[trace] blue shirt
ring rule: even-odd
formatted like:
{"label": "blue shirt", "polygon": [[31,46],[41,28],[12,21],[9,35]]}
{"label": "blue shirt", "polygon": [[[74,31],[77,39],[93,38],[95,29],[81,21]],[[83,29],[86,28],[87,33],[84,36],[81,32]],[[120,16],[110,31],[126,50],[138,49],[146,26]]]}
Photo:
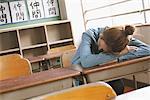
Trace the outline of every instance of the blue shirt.
{"label": "blue shirt", "polygon": [[99,28],[95,29],[90,29],[83,33],[82,38],[82,40],[76,53],[72,60],[72,64],[79,64],[83,67],[86,68],[101,64],[107,63],[109,61],[115,60],[117,59],[119,61],[123,61],[136,58],[142,57],[150,55],[150,46],[137,39],[133,38],[130,40],[129,45],[130,46],[136,46],[137,48],[137,49],[133,51],[129,51],[127,54],[120,56],[115,55],[111,53],[105,53],[101,51],[98,50],[98,46],[97,42],[99,37],[99,33],[100,34],[106,29],[104,28]]}

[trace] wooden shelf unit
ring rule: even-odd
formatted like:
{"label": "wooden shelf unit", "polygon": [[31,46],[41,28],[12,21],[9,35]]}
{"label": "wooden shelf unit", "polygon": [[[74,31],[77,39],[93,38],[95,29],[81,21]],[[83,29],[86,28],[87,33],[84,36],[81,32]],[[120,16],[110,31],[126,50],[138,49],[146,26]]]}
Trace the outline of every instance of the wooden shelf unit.
{"label": "wooden shelf unit", "polygon": [[72,45],[74,45],[73,40],[71,25],[71,22],[68,20],[57,20],[59,21],[54,21],[41,23],[37,24],[27,25],[15,27],[10,28],[0,29],[0,55],[2,55],[14,53],[18,53],[27,58],[31,57],[38,56],[46,54],[48,50],[49,50],[63,46]]}

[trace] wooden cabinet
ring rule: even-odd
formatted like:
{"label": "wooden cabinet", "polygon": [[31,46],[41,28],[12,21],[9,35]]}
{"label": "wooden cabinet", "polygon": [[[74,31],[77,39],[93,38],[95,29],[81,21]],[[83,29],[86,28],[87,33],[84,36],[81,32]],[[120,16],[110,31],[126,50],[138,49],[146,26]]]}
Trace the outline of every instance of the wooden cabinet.
{"label": "wooden cabinet", "polygon": [[0,29],[0,55],[3,55],[9,53],[15,53],[15,52],[19,53],[25,57],[29,57],[36,56],[44,54],[49,50],[55,48],[67,45],[73,45],[73,39],[72,34],[70,21],[66,20],[61,20],[57,21],[53,21],[44,23],[29,25],[28,25],[17,27],[10,28]]}
{"label": "wooden cabinet", "polygon": [[8,28],[0,29],[0,55],[2,55],[14,53],[18,53],[22,55],[23,57],[27,58],[36,57],[38,56],[47,54],[48,51],[53,52],[61,50],[63,48],[64,51],[66,46],[66,50],[73,48],[74,46],[72,34],[71,24],[69,20],[57,20],[59,21],[54,21],[41,23],[28,25],[21,26]]}

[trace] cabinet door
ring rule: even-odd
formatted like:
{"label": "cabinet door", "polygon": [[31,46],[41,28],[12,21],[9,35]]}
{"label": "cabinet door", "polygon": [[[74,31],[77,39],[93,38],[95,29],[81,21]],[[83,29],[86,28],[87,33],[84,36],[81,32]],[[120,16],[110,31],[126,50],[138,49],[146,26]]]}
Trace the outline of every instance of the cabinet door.
{"label": "cabinet door", "polygon": [[73,43],[73,41],[71,27],[70,22],[65,22],[67,23],[62,23],[54,25],[47,25],[47,32],[48,38],[48,42],[50,46],[53,45],[57,45],[57,43],[60,47],[62,43],[63,46],[65,43],[67,44],[71,42],[72,45]]}
{"label": "cabinet door", "polygon": [[8,31],[10,32],[6,32],[0,33],[0,55],[6,54],[9,53],[19,53],[19,46],[17,36],[17,32],[15,31]]}

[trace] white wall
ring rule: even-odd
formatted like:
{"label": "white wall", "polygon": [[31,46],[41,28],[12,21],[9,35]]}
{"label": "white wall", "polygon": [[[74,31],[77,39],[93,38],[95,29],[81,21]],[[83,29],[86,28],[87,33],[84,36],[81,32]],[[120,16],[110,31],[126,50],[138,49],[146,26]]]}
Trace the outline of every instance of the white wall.
{"label": "white wall", "polygon": [[139,35],[140,33],[143,37],[143,42],[144,42],[150,45],[150,24],[148,25],[144,25],[138,26],[136,27]]}
{"label": "white wall", "polygon": [[65,5],[66,9],[67,19],[71,20],[72,26],[73,35],[75,46],[78,47],[81,41],[82,34],[85,30],[83,18],[82,14],[81,1],[82,0],[63,0],[65,1]]}

